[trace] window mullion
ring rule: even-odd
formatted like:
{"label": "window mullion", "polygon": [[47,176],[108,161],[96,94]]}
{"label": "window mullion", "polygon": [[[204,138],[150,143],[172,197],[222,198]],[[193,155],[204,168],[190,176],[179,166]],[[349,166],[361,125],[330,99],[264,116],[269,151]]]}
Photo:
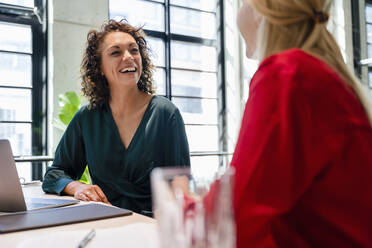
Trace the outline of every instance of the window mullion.
{"label": "window mullion", "polygon": [[165,16],[165,63],[166,71],[165,69],[166,75],[166,97],[170,99],[171,100],[172,99],[171,74],[171,52],[170,25],[170,0],[165,0],[165,8],[164,12]]}
{"label": "window mullion", "polygon": [[[46,123],[47,111],[45,102],[46,98],[46,37],[43,28],[43,24],[40,23],[36,16],[33,16],[32,23],[32,32],[33,52],[36,56],[32,56],[32,83],[33,87],[32,96],[32,155],[45,155],[47,145],[46,142],[47,139],[46,134]],[[32,180],[38,180],[42,179],[42,163],[32,163]],[[42,17],[44,9],[42,9],[43,0],[35,0],[35,5],[39,10]]]}

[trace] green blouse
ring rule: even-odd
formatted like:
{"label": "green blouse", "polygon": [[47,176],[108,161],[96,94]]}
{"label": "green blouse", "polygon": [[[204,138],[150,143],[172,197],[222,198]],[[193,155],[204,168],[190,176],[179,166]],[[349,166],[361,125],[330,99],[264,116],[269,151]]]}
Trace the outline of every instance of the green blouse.
{"label": "green blouse", "polygon": [[42,186],[44,192],[61,194],[68,182],[79,180],[87,164],[91,176],[92,182],[100,187],[113,205],[124,208],[143,214],[151,214],[152,206],[150,180],[150,173],[154,167],[177,166],[190,166],[189,148],[183,120],[178,109],[166,98],[159,96],[153,96],[133,137],[127,149],[123,145],[109,106],[103,105],[95,110],[90,110],[85,106],[78,111],[67,128],[57,148],[52,166],[47,169]]}

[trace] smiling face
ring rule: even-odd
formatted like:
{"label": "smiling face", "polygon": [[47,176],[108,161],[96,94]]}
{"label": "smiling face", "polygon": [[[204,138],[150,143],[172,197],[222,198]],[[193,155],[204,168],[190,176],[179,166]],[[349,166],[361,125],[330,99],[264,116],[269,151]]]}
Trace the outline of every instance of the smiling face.
{"label": "smiling face", "polygon": [[137,86],[137,82],[139,81],[142,71],[142,60],[139,48],[134,38],[130,34],[122,32],[111,32],[106,35],[101,45],[101,67],[103,75],[105,76],[111,89],[115,85]]}

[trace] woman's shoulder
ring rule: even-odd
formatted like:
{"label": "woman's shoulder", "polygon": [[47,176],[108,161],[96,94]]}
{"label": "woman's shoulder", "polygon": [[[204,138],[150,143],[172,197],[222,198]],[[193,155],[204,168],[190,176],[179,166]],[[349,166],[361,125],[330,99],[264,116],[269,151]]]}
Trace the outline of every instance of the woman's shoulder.
{"label": "woman's shoulder", "polygon": [[79,110],[75,113],[82,116],[91,114],[92,113],[97,112],[99,107],[95,109],[93,109],[88,105],[90,104],[86,104],[82,106],[81,106]]}
{"label": "woman's shoulder", "polygon": [[178,109],[173,102],[172,102],[167,98],[163,96],[155,95],[152,98],[151,102],[151,106],[154,110],[169,113],[173,113],[178,111]]}
{"label": "woman's shoulder", "polygon": [[[332,85],[343,88],[345,87],[345,83],[339,74],[323,60],[305,51],[295,48],[297,49],[290,49],[273,55],[265,59],[260,65],[254,78],[252,81],[262,81],[258,79],[265,79],[268,77],[277,78],[276,82],[284,83],[288,81],[295,81],[294,87],[304,87],[308,89],[313,88],[323,88]],[[323,82],[321,83],[313,83],[315,82]]]}
{"label": "woman's shoulder", "polygon": [[88,103],[87,105],[83,105],[76,113],[74,117],[74,119],[77,119],[81,121],[84,120],[89,120],[92,118],[100,116],[100,112],[101,113],[108,110],[107,109],[105,105],[101,105],[96,107],[97,108],[91,108]]}
{"label": "woman's shoulder", "polygon": [[288,62],[289,60],[298,59],[302,60],[303,59],[312,59],[316,58],[303,50],[298,48],[292,48],[276,53],[275,53],[269,56],[262,61],[261,66],[272,63],[284,62]]}
{"label": "woman's shoulder", "polygon": [[292,72],[300,73],[311,72],[314,74],[314,72],[326,72],[332,74],[336,74],[335,72],[326,62],[312,54],[309,53],[301,49],[296,48],[292,48],[278,53],[270,56],[264,60],[262,62],[259,67],[258,71],[263,70],[271,69],[276,70],[284,70]]}

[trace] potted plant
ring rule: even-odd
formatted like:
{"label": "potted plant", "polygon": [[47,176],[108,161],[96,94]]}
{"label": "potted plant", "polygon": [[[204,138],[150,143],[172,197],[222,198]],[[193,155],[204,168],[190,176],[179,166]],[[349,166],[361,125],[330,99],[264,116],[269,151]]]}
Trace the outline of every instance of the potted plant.
{"label": "potted plant", "polygon": [[[81,106],[81,98],[76,93],[72,91],[68,91],[68,92],[59,95],[58,100],[59,106],[61,107],[58,114],[58,118],[54,118],[53,123],[56,128],[59,129],[64,132],[75,114],[80,108]],[[79,181],[89,184],[91,183],[91,180],[88,168],[88,165],[87,165],[81,178]]]}

